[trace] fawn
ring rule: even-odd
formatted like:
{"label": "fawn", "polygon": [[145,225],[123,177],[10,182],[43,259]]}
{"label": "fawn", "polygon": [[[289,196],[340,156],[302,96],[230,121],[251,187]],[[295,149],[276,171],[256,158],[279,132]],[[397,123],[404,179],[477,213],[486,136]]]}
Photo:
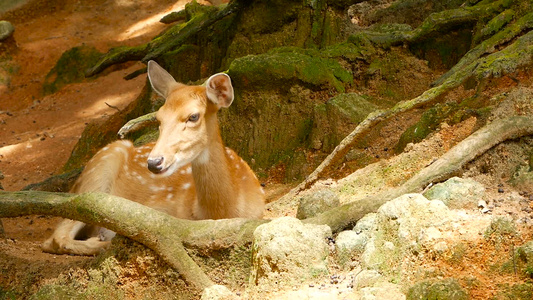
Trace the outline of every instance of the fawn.
{"label": "fawn", "polygon": [[[158,141],[136,148],[130,141],[122,140],[111,143],[99,151],[89,162],[71,190],[72,193],[103,192],[119,196],[165,212],[178,218],[193,219],[216,219],[240,217],[251,218],[262,218],[265,201],[264,192],[257,178],[246,162],[232,150],[223,146],[218,123],[217,114],[219,108],[230,106],[234,98],[233,89],[229,75],[221,73],[213,75],[206,81],[205,86],[190,86],[176,82],[172,76],[154,61],[148,61],[148,77],[154,91],[166,99],[164,104],[155,115],[160,123]],[[60,254],[93,255],[108,247],[114,235],[112,231],[77,221],[64,219],[58,226],[50,238],[43,243],[42,248],[45,252]]]}

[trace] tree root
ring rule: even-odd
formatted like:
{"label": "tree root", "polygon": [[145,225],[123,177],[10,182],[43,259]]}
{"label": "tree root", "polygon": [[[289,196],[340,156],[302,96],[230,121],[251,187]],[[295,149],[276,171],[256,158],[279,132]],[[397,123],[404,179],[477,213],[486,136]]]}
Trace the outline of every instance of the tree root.
{"label": "tree root", "polygon": [[450,28],[456,27],[463,24],[476,23],[478,20],[498,14],[510,6],[513,2],[506,0],[501,0],[486,4],[480,4],[469,7],[463,7],[444,11],[432,14],[425,19],[422,24],[415,29],[411,30],[390,32],[370,31],[364,31],[364,35],[371,41],[377,44],[389,46],[404,43],[414,43],[441,32],[445,31]]}
{"label": "tree root", "polygon": [[[93,67],[86,71],[86,76],[89,77],[96,75],[112,65],[132,61],[139,61],[146,62],[150,60],[156,59],[163,54],[178,47],[187,40],[225,17],[235,13],[240,10],[246,1],[244,0],[233,0],[224,8],[220,10],[215,7],[203,7],[201,10],[196,7],[191,8],[193,14],[187,22],[174,25],[162,34],[146,44],[133,47],[120,47],[112,49],[97,62]],[[197,7],[202,5],[195,4]]]}
{"label": "tree root", "polygon": [[533,134],[533,117],[517,116],[495,121],[477,131],[455,146],[433,163],[419,172],[399,187],[335,208],[329,210],[317,216],[305,220],[305,222],[316,224],[328,224],[334,232],[344,229],[348,226],[356,223],[360,218],[369,213],[375,211],[382,205],[388,201],[407,193],[420,192],[426,186],[431,183],[443,181],[447,179],[457,172],[467,163],[503,141]]}
{"label": "tree root", "polygon": [[460,85],[470,78],[474,78],[478,81],[482,81],[490,76],[499,77],[505,74],[514,72],[519,68],[532,64],[533,58],[533,31],[531,31],[516,39],[513,43],[502,50],[491,54],[485,57],[481,57],[473,61],[468,65],[457,69],[447,77],[445,81],[441,84],[428,90],[421,95],[413,99],[399,103],[387,110],[377,111],[370,114],[348,135],[341,142],[305,180],[280,199],[282,201],[292,198],[300,192],[315,183],[327,168],[343,157],[351,148],[360,139],[379,123],[387,120],[394,116],[411,110],[417,108],[423,107],[436,101],[447,92]]}
{"label": "tree root", "polygon": [[[226,248],[232,246],[234,238],[241,238],[250,242],[252,230],[246,229],[250,227],[255,228],[264,221],[239,219],[229,220],[219,227],[216,221],[193,221],[176,219],[166,214],[123,198],[101,193],[71,194],[30,191],[32,192],[0,192],[0,217],[13,217],[36,214],[60,216],[102,226],[141,243],[158,253],[166,262],[182,275],[185,281],[201,290],[214,284],[188,254],[183,245],[186,244],[190,247],[210,247]],[[228,237],[232,240],[230,244],[226,244]],[[247,230],[242,233],[241,227]],[[218,240],[212,241],[215,235]],[[202,236],[204,240],[197,240]]]}
{"label": "tree root", "polygon": [[152,125],[157,124],[157,120],[155,116],[157,112],[154,112],[147,114],[129,121],[123,126],[122,126],[118,132],[118,136],[122,139],[126,137],[129,133],[134,132]]}
{"label": "tree root", "polygon": [[533,13],[529,13],[489,38],[467,52],[456,65],[434,82],[433,87],[441,84],[453,74],[466,67],[483,55],[493,52],[497,47],[506,43],[513,39],[526,30],[533,28]]}
{"label": "tree root", "polygon": [[[214,284],[188,254],[184,247],[199,249],[219,249],[250,244],[255,228],[269,220],[256,220],[238,219],[193,221],[174,218],[166,214],[123,198],[101,193],[72,194],[29,191],[31,192],[0,192],[0,217],[15,217],[34,214],[59,216],[105,227],[141,243],[153,250],[181,274],[186,281],[201,290]],[[511,117],[503,120],[497,120],[479,130],[458,144],[431,165],[422,170],[398,188],[329,210],[317,216],[304,220],[308,223],[329,225],[333,232],[337,232],[354,223],[366,214],[377,210],[382,204],[403,194],[420,191],[427,184],[444,180],[451,176],[474,158],[503,141],[533,134],[533,117]]]}

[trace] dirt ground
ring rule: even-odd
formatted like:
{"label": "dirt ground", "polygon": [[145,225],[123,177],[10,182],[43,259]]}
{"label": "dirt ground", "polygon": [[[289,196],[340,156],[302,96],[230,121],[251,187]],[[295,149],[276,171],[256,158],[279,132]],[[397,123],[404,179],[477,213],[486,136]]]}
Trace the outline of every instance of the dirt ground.
{"label": "dirt ground", "polygon": [[[144,66],[140,63],[134,64],[125,69],[64,87],[59,92],[42,97],[42,85],[46,76],[65,50],[84,44],[93,46],[102,52],[119,45],[136,45],[149,41],[167,26],[158,21],[166,14],[183,9],[188,0],[171,0],[127,1],[95,0],[86,5],[84,1],[70,0],[61,1],[45,0],[22,1],[21,7],[7,12],[0,11],[0,20],[9,20],[15,27],[14,38],[18,49],[12,54],[12,63],[7,66],[0,66],[0,72],[9,69],[10,80],[4,83],[0,82],[0,169],[5,178],[1,182],[5,191],[17,191],[31,183],[39,182],[60,172],[85,127],[90,121],[110,115],[123,108],[138,96],[145,84],[146,74],[126,82],[122,77]],[[87,257],[57,256],[41,253],[39,246],[45,236],[50,235],[58,220],[57,218],[35,216],[2,220],[7,238],[7,243],[1,243],[0,260],[9,260],[8,264],[1,267],[15,270],[8,280],[24,277],[28,273],[46,270],[49,278],[53,278],[63,271],[92,259]],[[9,282],[2,282],[3,286],[10,286]],[[197,1],[204,4],[209,2]]]}
{"label": "dirt ground", "polygon": [[[0,10],[0,18],[11,21],[16,29],[14,35],[18,50],[12,54],[12,71],[9,82],[0,84],[0,170],[5,177],[1,183],[6,191],[16,191],[31,183],[39,182],[60,172],[85,127],[90,121],[113,114],[116,107],[122,109],[140,93],[145,84],[146,74],[126,82],[123,77],[142,67],[140,63],[131,64],[127,68],[76,84],[69,85],[54,94],[43,97],[41,89],[45,77],[64,51],[83,44],[91,45],[103,52],[117,45],[136,45],[148,41],[167,26],[158,22],[161,17],[170,12],[182,9],[189,0],[155,0],[139,1],[117,0],[101,0],[91,1],[91,7],[78,0],[29,0],[30,5],[5,13]],[[10,275],[6,278],[0,278],[0,286],[20,285],[30,273],[44,282],[90,262],[93,257],[60,256],[41,253],[39,246],[46,236],[50,235],[59,219],[51,217],[34,216],[2,220],[7,240],[0,243],[0,273]],[[468,263],[475,264],[498,255],[498,249],[490,248],[490,245],[473,243],[471,247],[479,249],[467,254],[467,263],[448,266],[429,261],[419,263],[434,264],[435,269],[443,269],[445,274],[487,274],[482,271],[471,273],[482,265],[470,270]],[[480,181],[490,185],[494,198],[500,197],[498,189],[512,190],[509,186],[498,187],[499,182],[478,176]],[[492,278],[484,278],[482,283],[491,290],[486,293],[478,292],[479,299],[493,294],[495,283],[491,283]],[[271,195],[278,196],[287,190],[286,186],[275,186],[270,188]],[[517,203],[517,208],[501,208],[501,214],[507,214],[506,210],[527,215]],[[513,244],[518,245],[532,234],[527,232],[521,239],[516,239]],[[29,286],[29,294],[36,292],[38,287]],[[507,278],[500,278],[498,282],[507,282]],[[453,133],[446,139],[454,139]]]}

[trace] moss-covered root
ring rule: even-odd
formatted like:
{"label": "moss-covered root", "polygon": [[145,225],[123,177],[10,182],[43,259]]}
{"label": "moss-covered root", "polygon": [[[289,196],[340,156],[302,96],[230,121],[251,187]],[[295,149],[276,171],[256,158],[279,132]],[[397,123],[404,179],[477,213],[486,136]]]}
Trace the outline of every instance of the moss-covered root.
{"label": "moss-covered root", "polygon": [[326,159],[300,184],[280,199],[281,201],[292,198],[301,191],[307,188],[317,181],[326,169],[345,155],[356,142],[375,126],[381,122],[389,119],[398,114],[429,104],[440,96],[458,86],[468,79],[473,78],[478,81],[482,81],[490,76],[497,77],[507,73],[511,73],[522,67],[533,64],[533,30],[516,39],[511,45],[500,51],[478,59],[454,73],[441,84],[428,90],[421,95],[413,99],[399,103],[390,109],[372,113],[362,122],[347,136],[342,141]]}
{"label": "moss-covered root", "polygon": [[376,211],[382,204],[399,196],[408,193],[417,192],[430,183],[447,179],[460,170],[465,164],[494,146],[508,139],[514,139],[519,137],[533,134],[533,117],[519,117],[518,116],[494,121],[477,131],[451,149],[431,165],[422,170],[399,187],[370,197],[329,210],[315,217],[305,220],[305,222],[317,224],[328,224],[334,232],[344,229],[348,225],[353,224],[366,214]]}
{"label": "moss-covered root", "polygon": [[389,46],[404,43],[414,43],[427,37],[448,30],[449,28],[463,24],[472,24],[477,22],[478,20],[498,14],[503,11],[511,5],[513,1],[507,0],[499,0],[487,4],[483,1],[471,7],[465,7],[434,13],[427,17],[421,25],[412,30],[394,31],[390,32],[374,31],[367,31],[364,33],[373,43]]}
{"label": "moss-covered root", "polygon": [[85,73],[85,77],[90,77],[100,73],[107,68],[113,65],[122,63],[130,61],[137,61],[142,59],[146,54],[148,50],[148,45],[144,44],[139,46],[129,47],[124,46],[111,49],[109,52],[99,59],[99,61],[92,67],[88,69]]}
{"label": "moss-covered root", "polygon": [[504,44],[515,38],[520,34],[529,29],[533,28],[533,13],[529,13],[515,22],[510,24],[500,31],[478,45],[465,54],[457,64],[433,83],[433,86],[440,85],[447,79],[458,71],[464,68],[485,54],[493,52],[496,48],[496,47]]}
{"label": "moss-covered root", "polygon": [[137,203],[115,196],[98,193],[89,193],[77,195],[69,194],[38,192],[0,192],[0,217],[15,217],[24,215],[39,214],[55,215],[78,220],[88,223],[100,225],[139,242],[158,253],[167,263],[183,276],[184,280],[193,286],[202,290],[215,284],[192,259],[184,248],[180,235],[189,228],[183,224],[177,225],[182,221]]}
{"label": "moss-covered root", "polygon": [[93,76],[101,72],[112,65],[122,63],[129,61],[141,61],[146,62],[156,58],[169,51],[177,48],[181,45],[188,39],[222,19],[240,10],[246,2],[245,0],[235,0],[221,10],[215,7],[204,7],[200,9],[198,4],[190,5],[186,7],[187,22],[174,25],[162,34],[146,44],[133,47],[121,47],[112,49],[105,55],[91,68],[86,73],[87,77]]}

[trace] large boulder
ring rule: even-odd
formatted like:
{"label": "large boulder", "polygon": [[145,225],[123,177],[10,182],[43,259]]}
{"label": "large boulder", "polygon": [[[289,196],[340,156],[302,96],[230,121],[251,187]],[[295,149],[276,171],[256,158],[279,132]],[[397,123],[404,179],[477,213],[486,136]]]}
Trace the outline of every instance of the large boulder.
{"label": "large boulder", "polygon": [[264,288],[288,285],[319,277],[328,273],[328,263],[329,247],[326,239],[332,235],[331,229],[325,225],[304,224],[299,219],[288,217],[282,217],[262,225],[255,230],[253,239],[252,268],[250,279],[250,284],[259,285]]}

